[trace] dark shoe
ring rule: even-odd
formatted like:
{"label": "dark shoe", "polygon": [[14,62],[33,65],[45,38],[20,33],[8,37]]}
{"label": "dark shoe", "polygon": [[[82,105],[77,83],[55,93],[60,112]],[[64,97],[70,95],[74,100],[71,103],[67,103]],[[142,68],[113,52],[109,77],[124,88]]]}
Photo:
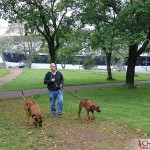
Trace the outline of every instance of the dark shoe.
{"label": "dark shoe", "polygon": [[57,114],[57,117],[62,118],[62,114]]}
{"label": "dark shoe", "polygon": [[52,114],[53,118],[54,117],[58,116],[56,114]]}

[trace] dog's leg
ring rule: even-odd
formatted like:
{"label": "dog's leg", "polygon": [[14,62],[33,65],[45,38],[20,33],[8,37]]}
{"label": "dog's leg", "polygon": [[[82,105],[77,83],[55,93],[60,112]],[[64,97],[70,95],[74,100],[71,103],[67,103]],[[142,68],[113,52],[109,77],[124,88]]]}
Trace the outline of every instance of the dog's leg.
{"label": "dog's leg", "polygon": [[94,110],[92,112],[92,116],[91,120],[95,119]]}
{"label": "dog's leg", "polygon": [[28,110],[26,110],[27,118],[28,118],[28,122],[29,126],[31,126],[30,121],[30,114]]}
{"label": "dog's leg", "polygon": [[28,123],[30,127],[31,125],[30,120],[30,116],[28,112],[27,117],[28,115]]}
{"label": "dog's leg", "polygon": [[80,117],[80,113],[82,109],[82,106],[80,102],[79,106],[78,117]]}
{"label": "dog's leg", "polygon": [[91,121],[89,114],[89,112],[90,111],[86,110],[87,118],[87,122],[90,123]]}
{"label": "dog's leg", "polygon": [[30,126],[30,119],[29,121],[30,117],[28,110],[25,108],[25,109],[27,116],[28,120],[27,121]]}

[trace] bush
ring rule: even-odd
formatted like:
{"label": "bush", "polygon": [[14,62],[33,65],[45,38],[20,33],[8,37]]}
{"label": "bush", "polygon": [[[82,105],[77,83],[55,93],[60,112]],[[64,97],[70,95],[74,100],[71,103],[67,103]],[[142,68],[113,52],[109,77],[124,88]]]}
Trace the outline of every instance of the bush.
{"label": "bush", "polygon": [[86,69],[93,69],[96,65],[96,64],[94,60],[91,55],[87,55],[89,56],[86,56],[84,61],[83,64],[83,68]]}

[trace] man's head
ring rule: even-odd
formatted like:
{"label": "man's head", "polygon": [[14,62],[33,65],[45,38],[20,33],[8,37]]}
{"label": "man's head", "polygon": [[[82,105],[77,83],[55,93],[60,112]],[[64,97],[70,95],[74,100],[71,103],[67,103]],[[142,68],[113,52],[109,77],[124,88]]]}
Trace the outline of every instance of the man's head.
{"label": "man's head", "polygon": [[55,63],[51,63],[50,66],[51,71],[54,72],[57,70],[57,67]]}

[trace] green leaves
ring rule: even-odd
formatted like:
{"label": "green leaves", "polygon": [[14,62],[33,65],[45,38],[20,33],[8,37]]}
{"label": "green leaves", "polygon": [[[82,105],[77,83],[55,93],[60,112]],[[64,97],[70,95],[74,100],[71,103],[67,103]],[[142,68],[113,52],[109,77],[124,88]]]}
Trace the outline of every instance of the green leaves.
{"label": "green leaves", "polygon": [[116,19],[116,24],[115,22],[116,29],[122,37],[126,38],[126,41],[130,41],[130,43],[138,43],[144,40],[146,36],[147,32],[150,22],[150,10],[149,12],[150,6],[150,2],[148,2],[148,1],[144,3],[143,1],[137,1],[131,4],[130,3],[126,5],[124,9],[119,13]]}

